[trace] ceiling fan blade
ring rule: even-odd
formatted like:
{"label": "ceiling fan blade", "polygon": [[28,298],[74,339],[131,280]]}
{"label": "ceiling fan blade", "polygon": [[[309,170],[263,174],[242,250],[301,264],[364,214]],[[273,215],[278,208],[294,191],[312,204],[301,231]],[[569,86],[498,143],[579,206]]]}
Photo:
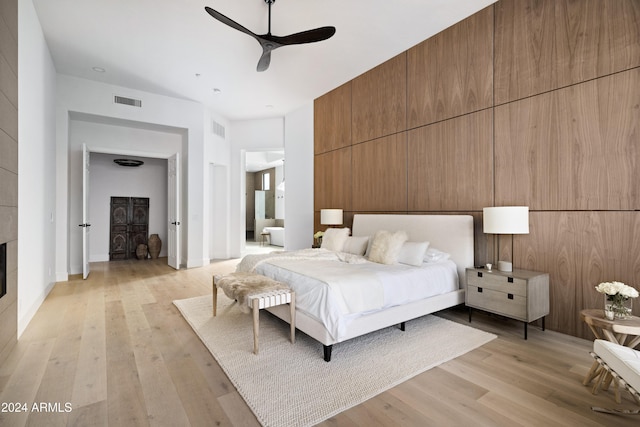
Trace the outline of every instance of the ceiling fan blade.
{"label": "ceiling fan blade", "polygon": [[265,49],[262,54],[257,65],[257,71],[260,72],[266,71],[269,67],[271,58],[271,49]]}
{"label": "ceiling fan blade", "polygon": [[258,39],[258,36],[254,33],[241,25],[222,14],[214,10],[209,7],[205,6],[206,12],[210,14],[214,18],[219,21],[235,29],[251,36]]}
{"label": "ceiling fan blade", "polygon": [[336,28],[332,26],[327,26],[297,33],[285,36],[274,36],[270,35],[266,36],[259,36],[264,38],[268,37],[281,45],[289,45],[309,43],[322,41],[328,39],[334,35],[336,31]]}

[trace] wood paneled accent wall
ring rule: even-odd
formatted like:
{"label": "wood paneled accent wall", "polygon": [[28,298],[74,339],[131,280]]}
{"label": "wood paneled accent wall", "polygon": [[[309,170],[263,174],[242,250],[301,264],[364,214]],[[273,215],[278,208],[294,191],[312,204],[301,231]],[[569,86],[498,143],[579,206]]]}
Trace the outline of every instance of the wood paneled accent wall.
{"label": "wood paneled accent wall", "polygon": [[[347,227],[354,213],[469,213],[475,217],[476,263],[493,261],[495,238],[482,234],[482,207],[523,204],[530,207],[530,234],[516,236],[501,256],[511,257],[516,267],[549,272],[551,281],[551,311],[546,323],[550,329],[590,339],[592,335],[579,319],[581,308],[602,307],[602,296],[593,289],[599,282],[617,280],[640,287],[640,29],[640,0],[502,0],[315,100],[315,223],[318,230],[320,208],[344,208]],[[640,315],[640,301],[636,302],[633,313]]]}
{"label": "wood paneled accent wall", "polygon": [[0,1],[0,243],[7,243],[7,294],[0,299],[0,366],[17,341],[17,259],[18,237],[18,4],[17,0]]}

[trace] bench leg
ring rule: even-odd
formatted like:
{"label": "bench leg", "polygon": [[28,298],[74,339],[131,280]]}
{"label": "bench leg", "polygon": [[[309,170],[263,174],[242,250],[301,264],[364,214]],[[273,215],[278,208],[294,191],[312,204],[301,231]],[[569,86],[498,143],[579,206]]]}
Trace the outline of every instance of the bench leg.
{"label": "bench leg", "polygon": [[599,369],[600,367],[598,362],[594,361],[591,368],[585,377],[583,381],[583,385],[588,385],[593,379],[599,375]]}
{"label": "bench leg", "polygon": [[259,305],[257,301],[254,301],[253,306],[253,330],[254,344],[254,348],[253,352],[257,355],[258,353],[258,349],[259,327]]}
{"label": "bench leg", "polygon": [[213,312],[213,316],[216,317],[217,313],[217,287],[215,281],[215,276],[212,280],[212,300]]}
{"label": "bench leg", "polygon": [[295,320],[296,316],[295,311],[295,292],[291,292],[290,313],[291,342],[295,344]]}

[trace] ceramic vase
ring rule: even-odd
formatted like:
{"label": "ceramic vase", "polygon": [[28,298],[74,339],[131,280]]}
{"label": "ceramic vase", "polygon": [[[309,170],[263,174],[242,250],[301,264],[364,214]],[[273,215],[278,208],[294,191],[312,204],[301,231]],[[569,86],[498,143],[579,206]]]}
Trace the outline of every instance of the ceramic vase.
{"label": "ceramic vase", "polygon": [[148,240],[148,248],[150,256],[153,259],[157,259],[161,250],[162,244],[162,242],[158,234],[151,234]]}

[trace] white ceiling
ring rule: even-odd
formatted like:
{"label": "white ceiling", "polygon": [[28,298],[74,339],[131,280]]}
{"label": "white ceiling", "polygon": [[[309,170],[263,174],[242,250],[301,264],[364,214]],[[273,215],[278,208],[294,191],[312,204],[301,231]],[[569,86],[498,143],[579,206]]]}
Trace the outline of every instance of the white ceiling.
{"label": "white ceiling", "polygon": [[[272,7],[272,34],[282,36],[323,26],[335,26],[338,32],[328,40],[311,44],[281,47],[273,52],[270,69],[261,73],[255,71],[262,49],[254,39],[215,20],[205,12],[204,6],[209,6],[255,33],[267,33],[268,7],[263,0],[33,0],[58,73],[65,74],[165,95],[198,101],[230,121],[282,116],[398,54],[494,2],[489,0],[277,0]],[[102,74],[94,71],[94,66],[106,69]],[[213,88],[219,88],[222,92],[215,94]]]}

